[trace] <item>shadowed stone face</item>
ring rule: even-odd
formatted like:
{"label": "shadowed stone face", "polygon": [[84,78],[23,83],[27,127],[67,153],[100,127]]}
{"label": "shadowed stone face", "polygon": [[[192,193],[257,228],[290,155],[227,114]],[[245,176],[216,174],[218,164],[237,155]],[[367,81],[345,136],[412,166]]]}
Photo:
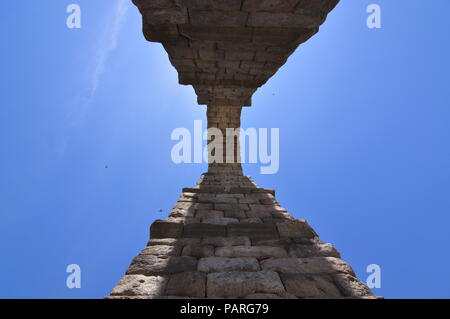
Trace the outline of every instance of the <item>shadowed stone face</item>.
{"label": "shadowed stone face", "polygon": [[193,85],[198,97],[198,104],[236,106],[251,106],[251,98],[256,89],[262,85],[282,66],[297,47],[316,33],[328,14],[337,4],[339,0],[132,0],[143,15],[144,36],[150,41],[161,42],[168,53],[171,63],[178,71],[180,84]]}
{"label": "shadowed stone face", "polygon": [[[233,148],[223,153],[224,158],[234,157],[234,163],[210,160],[207,173],[203,174],[195,187],[185,188],[166,220],[155,220],[150,229],[151,240],[138,256],[134,258],[125,275],[111,292],[110,298],[253,298],[261,299],[339,297],[372,298],[372,292],[356,278],[352,268],[340,258],[339,252],[330,244],[324,244],[305,220],[295,220],[276,200],[274,190],[259,187],[250,177],[243,176],[240,162],[239,145],[236,141]],[[226,136],[226,128],[239,129],[242,107],[251,105],[252,94],[271,77],[299,45],[314,35],[339,0],[132,0],[142,13],[144,34],[147,40],[161,42],[172,64],[178,70],[180,83],[192,85],[197,93],[199,104],[207,104],[208,128],[218,129]]]}

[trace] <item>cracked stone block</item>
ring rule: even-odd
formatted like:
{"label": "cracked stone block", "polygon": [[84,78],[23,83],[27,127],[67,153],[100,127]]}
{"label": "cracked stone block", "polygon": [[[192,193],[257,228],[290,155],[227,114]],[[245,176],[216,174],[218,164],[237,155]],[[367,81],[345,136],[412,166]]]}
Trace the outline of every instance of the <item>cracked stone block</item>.
{"label": "cracked stone block", "polygon": [[206,295],[206,275],[202,273],[198,272],[186,272],[184,273],[179,273],[171,275],[166,287],[165,291],[165,295],[170,296],[191,297],[204,298]]}
{"label": "cracked stone block", "polygon": [[288,247],[288,252],[290,257],[304,258],[311,257],[333,257],[340,258],[340,254],[335,248],[335,247],[330,244],[326,244],[304,245],[295,244]]}
{"label": "cracked stone block", "polygon": [[214,246],[210,245],[194,245],[192,246],[186,246],[183,248],[182,255],[185,256],[190,256],[198,258],[213,256],[214,254]]}
{"label": "cracked stone block", "polygon": [[228,236],[246,236],[252,238],[257,238],[264,239],[262,238],[273,239],[279,237],[277,228],[274,224],[254,223],[239,223],[235,224],[230,224],[227,226]]}
{"label": "cracked stone block", "polygon": [[330,277],[319,275],[290,274],[281,274],[282,283],[283,282],[287,292],[292,294],[300,298],[317,297],[341,297],[342,295]]}
{"label": "cracked stone block", "polygon": [[212,245],[217,247],[226,246],[250,246],[251,244],[250,239],[247,237],[204,237],[202,240],[202,244]]}
{"label": "cracked stone block", "polygon": [[340,272],[354,275],[352,268],[346,263],[338,258],[330,257],[314,257],[310,258],[278,258],[268,259],[261,262],[262,269],[275,271],[285,273],[336,273]]}
{"label": "cracked stone block", "polygon": [[369,288],[352,275],[339,273],[334,275],[334,279],[336,283],[345,296],[355,297],[372,296],[374,295]]}
{"label": "cracked stone block", "polygon": [[226,236],[226,226],[222,225],[207,224],[203,223],[198,223],[200,224],[190,224],[185,226],[184,229],[184,234],[183,232],[184,237],[189,237],[193,238],[200,237],[222,237]]}
{"label": "cracked stone block", "polygon": [[144,254],[150,255],[154,255],[159,256],[157,255],[174,256],[179,256],[182,248],[180,246],[160,245],[153,245],[147,247],[143,250],[142,250],[141,254],[146,255]]}
{"label": "cracked stone block", "polygon": [[281,223],[277,223],[277,227],[280,235],[280,237],[289,237],[293,238],[298,237],[305,237],[309,238],[317,236],[317,235],[312,228],[308,225],[306,221],[302,220],[295,220],[297,221],[292,221]]}
{"label": "cracked stone block", "polygon": [[236,271],[259,271],[260,267],[258,262],[256,258],[236,258],[214,257],[208,257],[206,258],[201,258],[198,263],[198,271],[209,273],[213,272]]}
{"label": "cracked stone block", "polygon": [[150,237],[153,238],[174,238],[181,237],[183,233],[183,225],[182,223],[163,221],[165,220],[157,220],[151,225],[150,230]]}
{"label": "cracked stone block", "polygon": [[157,276],[131,275],[126,275],[121,278],[119,282],[114,288],[111,293],[111,295],[116,296],[142,296],[151,297],[161,295],[163,295],[166,285],[168,280],[167,277]]}
{"label": "cracked stone block", "polygon": [[207,277],[207,297],[211,298],[218,297],[233,297],[231,298],[242,297],[256,293],[269,293],[276,294],[285,292],[284,288],[279,276],[276,272],[268,271],[261,271],[257,272],[230,272],[210,273]]}
{"label": "cracked stone block", "polygon": [[138,255],[132,262],[130,266],[127,271],[127,274],[138,274],[151,276],[154,275],[164,275],[181,272],[195,271],[197,268],[197,259],[193,257],[183,256],[177,257],[179,256],[163,257],[159,256],[147,255]]}
{"label": "cracked stone block", "polygon": [[288,255],[285,249],[279,247],[263,246],[228,246],[226,247],[220,247],[216,248],[215,253],[216,256],[225,257],[254,257],[259,259],[270,258],[280,258],[287,257]]}

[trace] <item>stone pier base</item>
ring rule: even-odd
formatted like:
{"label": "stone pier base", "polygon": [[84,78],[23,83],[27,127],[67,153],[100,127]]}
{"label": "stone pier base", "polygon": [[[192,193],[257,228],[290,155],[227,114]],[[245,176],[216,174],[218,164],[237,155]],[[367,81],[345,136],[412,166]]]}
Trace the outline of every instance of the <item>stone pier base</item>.
{"label": "stone pier base", "polygon": [[250,177],[223,174],[205,173],[195,187],[184,189],[178,201],[171,212],[168,219],[155,221],[150,228],[150,242],[133,261],[108,298],[118,299],[129,298],[248,298],[267,299],[328,298],[374,298],[370,290],[357,279],[351,267],[341,259],[338,251],[330,244],[323,243],[315,232],[305,220],[296,220],[276,202],[274,190],[259,188]]}

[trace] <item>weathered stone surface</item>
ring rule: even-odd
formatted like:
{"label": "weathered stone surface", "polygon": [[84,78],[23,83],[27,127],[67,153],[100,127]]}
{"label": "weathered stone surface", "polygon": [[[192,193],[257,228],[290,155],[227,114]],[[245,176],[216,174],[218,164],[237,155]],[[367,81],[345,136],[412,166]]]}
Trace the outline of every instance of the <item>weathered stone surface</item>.
{"label": "weathered stone surface", "polygon": [[222,225],[227,225],[231,223],[235,223],[239,222],[239,220],[235,218],[205,218],[204,220],[203,218],[203,223],[209,224]]}
{"label": "weathered stone surface", "polygon": [[213,9],[224,10],[239,11],[241,6],[241,0],[174,0],[178,3],[188,8],[202,10],[209,10]]}
{"label": "weathered stone surface", "polygon": [[194,245],[192,246],[186,246],[183,248],[182,255],[185,256],[190,256],[198,258],[213,256],[214,254],[214,247],[211,245]]}
{"label": "weathered stone surface", "polygon": [[150,230],[150,237],[153,238],[174,238],[181,237],[183,233],[183,225],[182,223],[170,222],[162,220],[157,220],[151,225]]}
{"label": "weathered stone surface", "polygon": [[187,10],[184,8],[174,7],[172,8],[167,8],[146,10],[144,14],[144,18],[146,23],[150,25],[160,25],[181,24],[185,24],[188,20]]}
{"label": "weathered stone surface", "polygon": [[277,224],[278,232],[279,230],[280,237],[304,237],[311,238],[317,236],[313,229],[309,226],[305,220],[296,220],[296,221],[280,223]]}
{"label": "weathered stone surface", "polygon": [[141,295],[137,296],[108,296],[103,299],[112,300],[138,300],[155,299],[159,299],[159,297],[157,296],[150,296]]}
{"label": "weathered stone surface", "polygon": [[195,209],[194,204],[190,202],[177,202],[175,206],[173,208],[169,216],[172,217],[194,217]]}
{"label": "weathered stone surface", "polygon": [[215,253],[216,256],[225,257],[254,257],[260,259],[268,258],[272,257],[275,258],[279,258],[288,257],[287,253],[285,249],[279,247],[263,246],[228,246],[226,247],[220,247],[216,248]]}
{"label": "weathered stone surface", "polygon": [[171,275],[166,288],[165,294],[169,296],[194,297],[203,298],[206,296],[206,275],[202,273],[198,272],[187,272],[183,273],[179,273]]}
{"label": "weathered stone surface", "polygon": [[342,293],[346,296],[352,297],[373,296],[373,294],[368,287],[361,282],[353,276],[349,274],[340,273],[333,276],[336,283],[340,289]]}
{"label": "weathered stone surface", "polygon": [[242,298],[245,299],[263,299],[261,300],[268,299],[283,299],[283,298],[275,294],[271,294],[255,293],[256,294],[251,294],[244,297]]}
{"label": "weathered stone surface", "polygon": [[164,293],[164,290],[168,281],[167,277],[159,276],[130,275],[126,275],[121,278],[119,282],[114,288],[111,293],[111,295],[116,296],[140,296],[151,297],[165,294]]}
{"label": "weathered stone surface", "polygon": [[138,274],[150,276],[155,275],[164,275],[182,272],[195,271],[197,268],[197,259],[192,257],[183,256],[177,257],[165,257],[149,255],[138,255],[132,262],[128,269],[127,274]]}
{"label": "weathered stone surface", "polygon": [[330,277],[321,275],[288,274],[281,274],[282,283],[283,282],[287,292],[301,298],[314,297],[338,297],[343,296]]}
{"label": "weathered stone surface", "polygon": [[311,258],[286,258],[268,259],[261,262],[262,269],[286,273],[334,273],[341,272],[353,275],[355,274],[348,264],[337,258],[331,257],[313,257]]}
{"label": "weathered stone surface", "polygon": [[200,223],[201,221],[202,220],[198,218],[186,217],[170,217],[166,220],[167,222],[178,223],[184,225],[195,223]]}
{"label": "weathered stone surface", "polygon": [[227,226],[228,236],[246,236],[252,238],[260,238],[260,239],[264,238],[271,239],[278,238],[278,231],[275,225],[271,224],[249,223],[239,223],[237,224],[230,224]]}
{"label": "weathered stone surface", "polygon": [[325,244],[303,245],[295,244],[288,247],[288,252],[291,257],[303,258],[312,257],[333,257],[340,258],[339,252],[330,244]]}
{"label": "weathered stone surface", "polygon": [[233,11],[235,12],[225,11],[214,11],[194,10],[190,10],[190,18],[192,26],[209,27],[207,26],[222,27],[241,27],[245,26],[247,19],[248,14],[245,12]]}
{"label": "weathered stone surface", "polygon": [[241,219],[240,222],[245,223],[261,223],[263,222],[261,218],[251,217],[253,218],[249,218]]}
{"label": "weathered stone surface", "polygon": [[310,238],[305,237],[291,238],[291,239],[293,243],[303,245],[307,245],[324,244],[320,239],[318,236]]}
{"label": "weathered stone surface", "polygon": [[256,271],[260,270],[259,264],[256,258],[235,258],[213,257],[208,257],[206,258],[201,258],[198,263],[198,271],[209,273],[212,272],[237,271]]}
{"label": "weathered stone surface", "polygon": [[232,210],[225,210],[224,213],[225,217],[231,218],[235,218],[242,219],[247,218],[247,216],[245,212],[245,210],[239,209],[236,209]]}
{"label": "weathered stone surface", "polygon": [[152,239],[148,242],[148,246],[159,245],[178,246],[193,245],[200,244],[201,239],[199,238],[154,238],[156,239]]}
{"label": "weathered stone surface", "polygon": [[243,299],[298,299],[295,295],[285,292],[286,293],[270,294],[265,294],[261,293],[251,294],[244,297]]}
{"label": "weathered stone surface", "polygon": [[339,1],[339,0],[316,1],[314,0],[301,0],[299,4],[295,10],[295,12],[301,14],[314,16],[315,15],[320,16],[324,16],[325,15],[335,7]]}
{"label": "weathered stone surface", "polygon": [[283,285],[277,273],[270,271],[260,271],[258,272],[225,272],[208,274],[207,281],[207,297],[211,298],[218,297],[242,297],[256,293],[271,293],[276,294],[285,292]]}
{"label": "weathered stone surface", "polygon": [[141,254],[146,255],[144,254],[160,256],[158,255],[173,256],[179,256],[181,252],[181,248],[180,246],[160,245],[152,245],[154,246],[149,246],[144,249],[141,253]]}
{"label": "weathered stone surface", "polygon": [[247,237],[243,236],[241,237],[204,237],[202,240],[202,244],[211,245],[218,247],[225,246],[250,246],[251,244],[250,239]]}
{"label": "weathered stone surface", "polygon": [[185,226],[184,229],[184,234],[183,232],[184,237],[190,237],[194,238],[199,237],[221,237],[226,236],[226,226],[220,225],[208,224],[202,223],[198,223],[200,224],[190,224]]}
{"label": "weathered stone surface", "polygon": [[262,218],[263,223],[264,223],[272,224],[283,223],[287,221],[286,217],[285,219],[279,218]]}
{"label": "weathered stone surface", "polygon": [[255,246],[267,246],[282,247],[286,247],[292,244],[292,240],[289,238],[266,239],[265,239],[253,238],[252,241],[252,245]]}
{"label": "weathered stone surface", "polygon": [[198,218],[222,218],[224,217],[224,213],[223,211],[211,210],[198,210],[195,215]]}
{"label": "weathered stone surface", "polygon": [[263,211],[254,210],[245,211],[248,218],[271,218],[272,216],[271,212]]}
{"label": "weathered stone surface", "polygon": [[289,12],[293,10],[297,4],[298,4],[299,0],[245,0],[242,9],[245,11],[256,12],[260,11],[281,12]]}

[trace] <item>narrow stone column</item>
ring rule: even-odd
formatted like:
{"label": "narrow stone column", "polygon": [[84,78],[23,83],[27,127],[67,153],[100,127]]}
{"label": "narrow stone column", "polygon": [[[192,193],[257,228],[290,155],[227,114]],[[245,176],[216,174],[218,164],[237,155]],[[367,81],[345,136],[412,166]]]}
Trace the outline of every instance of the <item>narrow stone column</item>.
{"label": "narrow stone column", "polygon": [[[241,175],[243,174],[241,164],[239,135],[240,131],[240,119],[242,107],[230,106],[225,106],[207,105],[208,136],[209,140],[208,145],[208,152],[209,156],[208,161],[208,172],[214,174]],[[222,137],[222,144],[218,138],[217,133],[221,133]]]}

